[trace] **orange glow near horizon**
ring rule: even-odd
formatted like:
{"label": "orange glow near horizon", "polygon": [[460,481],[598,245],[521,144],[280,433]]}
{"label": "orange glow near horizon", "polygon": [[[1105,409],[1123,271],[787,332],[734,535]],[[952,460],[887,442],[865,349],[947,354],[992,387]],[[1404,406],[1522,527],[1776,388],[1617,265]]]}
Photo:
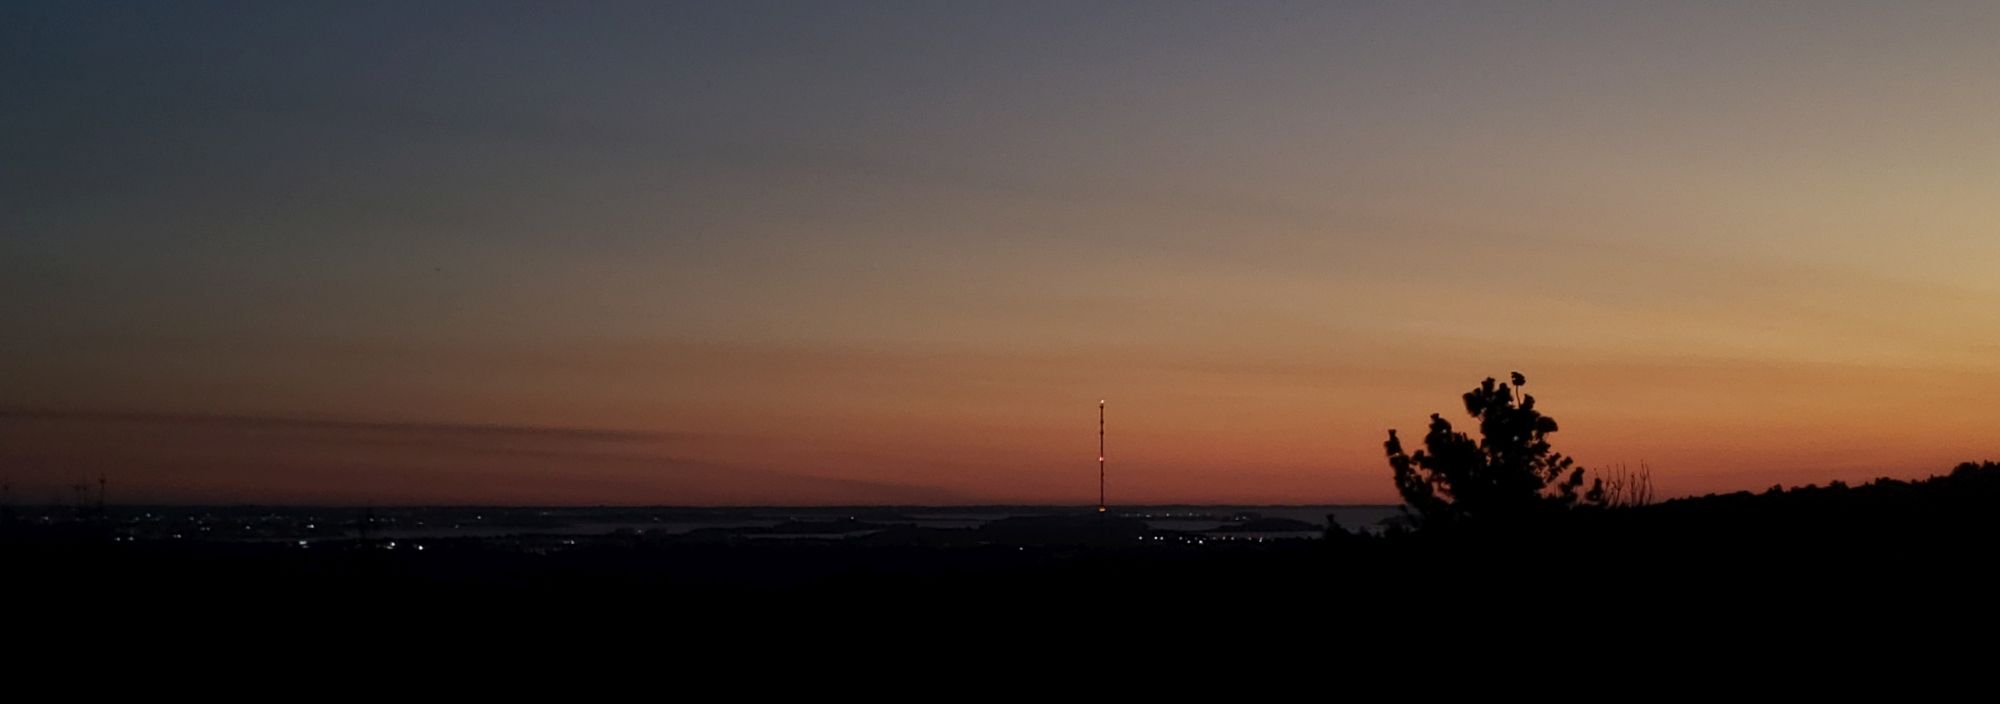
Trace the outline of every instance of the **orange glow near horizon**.
{"label": "orange glow near horizon", "polygon": [[1111,505],[1393,503],[1385,431],[1419,434],[1431,412],[1461,419],[1460,393],[1517,369],[1560,428],[1553,445],[1588,467],[1648,464],[1661,496],[1942,473],[1961,460],[2000,459],[2000,146],[1992,117],[2000,114],[2000,5],[1944,2],[1910,6],[1468,6],[1449,12],[1405,4],[875,6],[484,8],[474,23],[429,6],[391,15],[291,7],[42,9],[4,73],[23,107],[0,112],[10,176],[0,177],[0,472],[18,502],[42,502],[80,476],[108,475],[114,501],[425,504],[1094,504],[1092,396],[1122,399],[1109,435],[1121,458],[1105,479]]}

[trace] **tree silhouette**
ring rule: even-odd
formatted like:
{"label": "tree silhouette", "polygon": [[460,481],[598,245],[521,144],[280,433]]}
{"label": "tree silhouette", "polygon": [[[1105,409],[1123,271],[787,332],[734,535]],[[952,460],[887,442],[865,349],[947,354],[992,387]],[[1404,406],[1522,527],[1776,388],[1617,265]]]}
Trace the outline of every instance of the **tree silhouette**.
{"label": "tree silhouette", "polygon": [[1408,509],[1416,513],[1422,526],[1430,526],[1513,520],[1583,504],[1603,504],[1602,483],[1583,493],[1584,472],[1572,459],[1552,451],[1548,436],[1558,430],[1555,420],[1536,410],[1534,397],[1520,392],[1526,381],[1522,373],[1511,373],[1512,386],[1490,378],[1463,396],[1466,411],[1479,422],[1480,439],[1475,441],[1438,414],[1431,415],[1429,429],[1423,440],[1425,448],[1407,455],[1396,431],[1391,429],[1385,447],[1398,489]]}

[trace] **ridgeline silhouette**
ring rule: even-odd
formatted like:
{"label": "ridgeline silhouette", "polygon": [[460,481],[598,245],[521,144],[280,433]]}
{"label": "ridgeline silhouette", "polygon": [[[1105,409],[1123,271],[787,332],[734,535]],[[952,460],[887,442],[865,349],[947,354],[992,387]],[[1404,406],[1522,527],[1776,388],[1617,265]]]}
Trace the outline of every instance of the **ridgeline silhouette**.
{"label": "ridgeline silhouette", "polygon": [[1350,532],[1329,518],[1324,540],[1262,538],[1262,532],[1303,532],[1307,523],[1257,516],[1201,532],[1154,526],[1137,517],[1068,511],[994,518],[973,526],[923,526],[892,507],[799,516],[769,525],[713,525],[684,532],[643,529],[648,521],[738,523],[735,509],[605,509],[629,527],[597,536],[563,532],[564,519],[526,508],[489,522],[475,509],[401,509],[456,523],[468,515],[502,534],[426,538],[414,549],[398,549],[374,509],[307,509],[322,516],[297,533],[188,531],[186,540],[174,526],[234,526],[247,509],[195,508],[186,523],[162,522],[144,507],[68,521],[58,505],[0,521],[0,560],[17,603],[113,605],[131,614],[187,614],[260,623],[303,602],[338,620],[361,617],[435,621],[440,607],[477,622],[539,608],[568,623],[579,604],[602,607],[604,622],[641,613],[671,614],[673,629],[712,624],[731,634],[772,632],[746,624],[792,624],[814,618],[856,619],[855,628],[879,628],[885,619],[932,624],[939,614],[984,613],[996,630],[1035,618],[1094,623],[1109,608],[1153,623],[1162,614],[1226,608],[1233,622],[1287,623],[1301,615],[1338,613],[1343,628],[1374,633],[1460,633],[1471,622],[1493,633],[1543,632],[1550,613],[1562,614],[1584,585],[1612,589],[1607,609],[1583,603],[1585,616],[1636,614],[1664,624],[1705,616],[1727,623],[1826,622],[1822,615],[1860,602],[1894,606],[1899,620],[1911,604],[1953,604],[1937,596],[1986,582],[1992,545],[2000,544],[2000,463],[1962,464],[1945,476],[1689,497],[1653,503],[1649,467],[1585,469],[1550,445],[1558,426],[1521,388],[1527,380],[1517,372],[1505,383],[1488,378],[1461,399],[1478,426],[1477,439],[1435,414],[1420,449],[1407,453],[1393,430],[1384,448],[1416,529]]}

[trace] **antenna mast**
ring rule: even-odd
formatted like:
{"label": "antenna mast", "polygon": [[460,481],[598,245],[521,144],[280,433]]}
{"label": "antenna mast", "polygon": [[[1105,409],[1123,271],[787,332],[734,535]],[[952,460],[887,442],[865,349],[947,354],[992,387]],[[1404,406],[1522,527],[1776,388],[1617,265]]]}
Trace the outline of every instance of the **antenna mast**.
{"label": "antenna mast", "polygon": [[1105,497],[1105,401],[1100,399],[1099,410],[1099,458],[1100,499],[1097,509],[1100,514],[1105,513],[1107,509]]}

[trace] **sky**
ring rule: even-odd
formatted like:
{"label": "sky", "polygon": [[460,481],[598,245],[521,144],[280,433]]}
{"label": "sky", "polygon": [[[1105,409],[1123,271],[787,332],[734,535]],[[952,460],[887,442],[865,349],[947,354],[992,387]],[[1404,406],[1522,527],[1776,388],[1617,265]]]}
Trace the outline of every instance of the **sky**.
{"label": "sky", "polygon": [[1994,2],[439,3],[6,3],[0,10],[0,469],[12,502],[50,501],[79,479],[106,476],[112,501],[423,504],[1088,504],[1096,501],[1096,403],[1106,400],[1111,503],[1382,503],[1396,500],[1381,445],[1390,427],[1419,436],[1430,412],[1462,417],[1461,392],[1517,369],[1560,428],[1554,446],[1592,468],[1646,465],[1665,496],[1944,472],[1960,461],[2000,455],[2000,13]]}

